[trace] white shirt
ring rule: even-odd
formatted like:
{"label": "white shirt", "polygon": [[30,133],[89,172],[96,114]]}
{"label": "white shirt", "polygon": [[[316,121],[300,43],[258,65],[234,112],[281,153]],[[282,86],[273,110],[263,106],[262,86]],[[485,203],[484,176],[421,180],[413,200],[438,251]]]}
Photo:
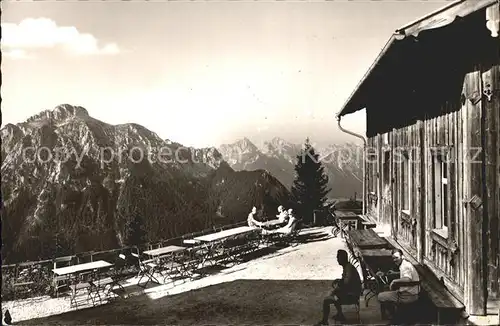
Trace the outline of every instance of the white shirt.
{"label": "white shirt", "polygon": [[282,227],[285,228],[291,228],[292,224],[296,221],[296,218],[292,215],[290,215],[290,218],[286,226]]}
{"label": "white shirt", "polygon": [[[400,278],[407,278],[411,280],[412,281],[420,281],[420,279],[417,271],[413,265],[409,262],[406,260],[404,258],[399,268],[400,272]],[[419,290],[418,286],[412,286],[408,287],[401,287],[398,291],[405,292],[416,295],[418,294]]]}
{"label": "white shirt", "polygon": [[291,227],[296,220],[296,218],[292,215],[286,226],[284,226],[273,231],[270,231],[270,233],[281,233],[288,234],[292,232],[293,231]]}
{"label": "white shirt", "polygon": [[288,214],[286,211],[283,211],[277,216],[280,222],[285,222],[286,220],[286,216],[287,218]]}

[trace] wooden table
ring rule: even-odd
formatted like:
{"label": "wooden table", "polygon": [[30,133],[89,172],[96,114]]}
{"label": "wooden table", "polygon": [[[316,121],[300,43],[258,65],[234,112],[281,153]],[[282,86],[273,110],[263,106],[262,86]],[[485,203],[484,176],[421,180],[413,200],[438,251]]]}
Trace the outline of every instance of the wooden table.
{"label": "wooden table", "polygon": [[199,243],[201,241],[199,241],[192,239],[187,239],[183,240],[183,243],[186,244],[191,245],[195,245]]}
{"label": "wooden table", "polygon": [[356,214],[354,212],[348,211],[334,211],[335,215],[337,218],[339,222],[339,226],[341,230],[341,237],[344,237],[344,232],[351,230],[355,230],[358,229],[358,225],[360,221],[360,217]]}
{"label": "wooden table", "polygon": [[[230,239],[236,239],[242,237],[247,237],[262,230],[257,227],[242,226],[240,227],[229,229],[206,235],[193,238],[193,240],[200,242],[206,250],[202,261],[202,265],[206,262],[212,263],[213,266],[217,259],[221,258],[224,260],[234,260],[237,258],[232,250],[226,250],[229,248],[224,244]],[[249,243],[252,240],[248,239]]]}
{"label": "wooden table", "polygon": [[243,227],[234,228],[221,231],[214,233],[193,238],[193,240],[194,240],[202,242],[210,242],[219,241],[228,238],[236,236],[250,233],[259,230],[259,228],[246,226],[241,226]]}
{"label": "wooden table", "polygon": [[362,229],[375,228],[376,226],[376,222],[373,221],[369,216],[360,214],[362,215],[359,215],[360,220],[362,228]]}
{"label": "wooden table", "polygon": [[372,229],[365,229],[361,230],[352,230],[347,232],[348,237],[350,242],[353,247],[357,247],[359,249],[379,249],[384,248],[388,249],[392,248],[392,247],[387,240],[381,237]]}
{"label": "wooden table", "polygon": [[[101,260],[98,261],[80,264],[64,267],[52,269],[53,273],[59,276],[68,275],[70,278],[70,282],[75,280],[75,275],[88,271],[97,272],[101,269],[113,266],[111,263]],[[70,299],[70,306],[77,305],[76,299],[76,295],[79,289],[80,290],[86,289],[88,292],[87,301],[90,297],[94,305],[94,298],[92,295],[93,291],[98,291],[98,289],[93,283],[94,279],[97,279],[96,275],[92,275],[93,279],[88,282],[82,282],[80,283],[74,282],[75,284],[70,286],[72,293]]]}
{"label": "wooden table", "polygon": [[64,267],[52,269],[52,270],[55,274],[60,276],[63,275],[73,274],[86,271],[92,270],[96,270],[104,268],[114,266],[111,263],[101,260],[93,262],[92,262],[75,265]]}
{"label": "wooden table", "polygon": [[373,257],[381,257],[385,260],[385,257],[391,257],[392,255],[392,251],[393,250],[384,248],[374,249],[363,249],[355,248],[357,255]]}
{"label": "wooden table", "polygon": [[[368,290],[365,296],[365,300],[366,306],[368,306],[369,300],[377,295],[382,291],[388,288],[389,284],[393,279],[398,278],[397,274],[389,274],[389,271],[398,271],[398,268],[392,260],[392,251],[386,248],[370,249],[365,249],[355,248],[356,256],[359,259],[365,280],[365,284]],[[376,274],[380,272],[384,274],[381,276]]]}
{"label": "wooden table", "polygon": [[186,249],[186,247],[184,247],[172,245],[173,246],[170,246],[144,251],[144,254],[151,256],[157,257],[160,256],[172,254],[182,251]]}
{"label": "wooden table", "polygon": [[264,222],[262,224],[263,227],[269,227],[267,228],[276,227],[282,225],[283,225],[287,222],[283,222],[278,219],[274,219],[276,220],[272,220]]}

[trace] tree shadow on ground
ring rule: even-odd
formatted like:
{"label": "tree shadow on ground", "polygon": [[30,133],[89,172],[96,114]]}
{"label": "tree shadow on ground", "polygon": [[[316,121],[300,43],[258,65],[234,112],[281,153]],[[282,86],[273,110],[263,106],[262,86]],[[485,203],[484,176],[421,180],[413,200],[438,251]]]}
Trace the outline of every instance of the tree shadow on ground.
{"label": "tree shadow on ground", "polygon": [[263,247],[252,251],[241,256],[240,259],[241,262],[246,262],[254,260],[274,253],[279,250],[278,249],[278,248],[270,246],[266,247]]}
{"label": "tree shadow on ground", "polygon": [[[232,282],[223,283],[174,295],[162,297],[154,300],[147,295],[142,295],[115,301],[105,305],[27,321],[21,324],[33,325],[48,324],[52,325],[111,324],[147,325],[158,324],[192,325],[211,324],[299,324],[312,325],[321,319],[321,307],[323,298],[330,290],[331,280],[237,280]],[[363,300],[361,300],[361,319],[363,324],[380,323],[378,302],[371,300],[369,307],[365,307]],[[344,311],[347,318],[347,323],[359,323],[353,306],[345,306]],[[332,307],[332,315],[336,309]]]}
{"label": "tree shadow on ground", "polygon": [[303,243],[310,243],[314,242],[325,241],[331,239],[332,239],[332,235],[324,232],[311,232],[309,233],[303,233],[298,235],[297,240],[298,242]]}

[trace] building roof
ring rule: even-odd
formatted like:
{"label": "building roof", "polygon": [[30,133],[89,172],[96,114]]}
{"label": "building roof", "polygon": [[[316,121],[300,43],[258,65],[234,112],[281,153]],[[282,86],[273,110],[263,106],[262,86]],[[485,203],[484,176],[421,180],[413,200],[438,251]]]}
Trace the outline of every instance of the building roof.
{"label": "building roof", "polygon": [[402,77],[396,73],[397,69],[395,65],[391,62],[397,61],[400,66],[402,62],[409,64],[419,55],[418,51],[414,51],[412,47],[408,45],[408,39],[416,40],[420,33],[424,34],[433,33],[431,30],[438,30],[459,21],[458,17],[463,18],[498,2],[498,0],[458,0],[396,30],[381,51],[374,62],[367,71],[337,115],[339,117],[356,112],[367,107],[374,97],[381,94],[376,91],[373,88],[384,83],[385,81]]}

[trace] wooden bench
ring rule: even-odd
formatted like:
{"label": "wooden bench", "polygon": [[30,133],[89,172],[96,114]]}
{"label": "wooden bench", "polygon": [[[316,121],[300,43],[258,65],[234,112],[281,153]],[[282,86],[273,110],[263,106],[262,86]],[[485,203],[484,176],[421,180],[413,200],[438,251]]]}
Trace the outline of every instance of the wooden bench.
{"label": "wooden bench", "polygon": [[418,264],[414,264],[420,277],[421,287],[425,298],[429,300],[432,305],[435,309],[435,319],[439,325],[448,324],[456,324],[461,317],[461,314],[466,307],[447,290],[443,282],[436,277],[434,273],[424,266]]}

